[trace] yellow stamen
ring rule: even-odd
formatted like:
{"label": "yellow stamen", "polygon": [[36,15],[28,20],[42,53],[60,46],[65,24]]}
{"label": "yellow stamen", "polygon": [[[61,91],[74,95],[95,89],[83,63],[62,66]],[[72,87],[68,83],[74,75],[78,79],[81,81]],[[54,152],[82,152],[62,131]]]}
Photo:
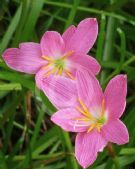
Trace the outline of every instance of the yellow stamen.
{"label": "yellow stamen", "polygon": [[90,119],[86,118],[75,118],[72,120],[84,121],[90,121]]}
{"label": "yellow stamen", "polygon": [[59,68],[58,71],[57,75],[58,73],[58,75],[62,75],[63,71],[63,68]]}
{"label": "yellow stamen", "polygon": [[56,59],[52,58],[48,56],[44,56],[43,54],[42,58],[48,61],[48,64],[45,66],[43,66],[43,70],[44,68],[47,69],[51,66],[54,65],[55,68],[54,68],[46,73],[45,76],[49,76],[49,75],[57,72],[57,75],[62,75],[63,71],[65,72],[67,76],[73,80],[75,79],[71,73],[67,70],[64,70],[64,63],[63,59],[64,60],[68,57],[72,55],[74,51],[70,51],[66,53],[62,58]]}
{"label": "yellow stamen", "polygon": [[96,123],[92,124],[89,128],[87,132],[88,133],[93,130],[96,126]]}
{"label": "yellow stamen", "polygon": [[48,69],[51,65],[52,67],[53,63],[50,63],[45,66],[43,66],[43,68]]}
{"label": "yellow stamen", "polygon": [[96,127],[98,131],[99,133],[101,129],[101,125],[97,123]]}
{"label": "yellow stamen", "polygon": [[77,106],[76,108],[80,113],[89,118],[88,114],[81,109],[81,108]]}
{"label": "yellow stamen", "polygon": [[90,118],[90,112],[89,111],[81,99],[78,98],[78,100],[83,109]]}
{"label": "yellow stamen", "polygon": [[73,80],[75,80],[75,79],[70,72],[66,70],[65,72],[67,76]]}
{"label": "yellow stamen", "polygon": [[104,110],[105,112],[104,108],[104,104],[105,102],[103,98],[102,103],[102,108],[101,115],[101,119],[104,115]]}
{"label": "yellow stamen", "polygon": [[42,58],[48,61],[54,61],[54,59],[47,56],[42,56]]}
{"label": "yellow stamen", "polygon": [[53,69],[49,71],[44,75],[47,76],[48,76],[56,72],[57,70],[57,68],[53,68]]}
{"label": "yellow stamen", "polygon": [[70,51],[66,53],[66,54],[61,58],[64,59],[72,55],[74,51]]}
{"label": "yellow stamen", "polygon": [[103,98],[102,103],[102,111],[101,109],[100,117],[93,117],[91,113],[87,107],[79,97],[78,100],[79,104],[80,102],[81,109],[78,105],[76,108],[81,114],[85,116],[86,117],[81,117],[75,118],[72,120],[77,120],[78,122],[78,127],[80,123],[81,126],[83,124],[79,121],[86,122],[88,122],[84,125],[87,125],[86,124],[91,126],[88,128],[87,133],[88,133],[94,129],[95,128],[99,133],[101,130],[101,129],[104,124],[106,120],[104,116],[105,112],[105,107],[104,105],[105,103]]}

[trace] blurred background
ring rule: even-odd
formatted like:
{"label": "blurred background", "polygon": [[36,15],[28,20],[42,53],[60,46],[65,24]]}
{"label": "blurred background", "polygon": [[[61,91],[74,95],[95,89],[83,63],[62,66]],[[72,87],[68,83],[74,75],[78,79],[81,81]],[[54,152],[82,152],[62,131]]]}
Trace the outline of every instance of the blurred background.
{"label": "blurred background", "polygon": [[[96,42],[90,53],[93,56],[98,60],[102,67],[102,71],[98,76],[103,88],[104,88],[110,79],[117,74],[122,73],[126,73],[128,76],[128,88],[127,105],[125,113],[122,119],[128,128],[130,136],[130,141],[127,145],[121,146],[112,145],[116,156],[114,157],[110,156],[106,148],[99,156],[93,166],[89,167],[89,169],[135,169],[135,0],[78,0],[21,0],[0,0],[0,57],[5,49],[9,47],[18,47],[20,42],[26,42],[30,41],[39,42],[41,37],[46,30],[55,30],[61,33],[72,24],[76,25],[83,19],[87,17],[96,17],[99,24],[99,34]],[[8,68],[3,61],[1,56],[0,61],[0,169],[81,169],[74,157],[74,144],[75,134],[71,133],[69,134],[65,132],[50,121],[50,115],[56,110],[43,93],[36,88],[35,83],[34,76],[32,76],[16,72]]]}

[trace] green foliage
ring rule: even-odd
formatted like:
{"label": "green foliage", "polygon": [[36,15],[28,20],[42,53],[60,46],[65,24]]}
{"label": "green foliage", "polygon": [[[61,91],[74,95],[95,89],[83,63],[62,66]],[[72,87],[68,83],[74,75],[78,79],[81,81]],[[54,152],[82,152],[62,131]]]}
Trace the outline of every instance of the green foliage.
{"label": "green foliage", "polygon": [[[134,169],[135,155],[135,109],[134,105],[135,101],[135,21],[135,0],[125,0],[111,1],[89,0],[85,1],[77,0],[62,0],[58,1],[48,0],[6,0],[8,1],[0,0],[0,56],[7,47],[14,47],[18,46],[20,42],[27,41],[35,41],[39,42],[41,35],[47,30],[55,30],[61,33],[71,24],[76,24],[85,17],[95,17],[98,19],[99,27],[99,34],[95,47],[89,52],[102,64],[102,73],[98,76],[104,88],[110,79],[115,75],[119,73],[126,73],[128,76],[128,86],[127,107],[123,119],[128,128],[130,136],[130,140],[129,144],[119,147],[115,145],[113,146],[116,154],[115,158],[110,157],[106,149],[98,157],[97,161],[88,169],[110,169],[117,168]],[[55,110],[55,109],[44,94],[36,88],[34,78],[35,77],[13,71],[6,66],[2,59],[0,61],[0,145],[0,169],[64,169],[78,169],[80,168],[76,161],[73,153],[74,151],[74,134],[69,135],[50,121],[50,116]]]}

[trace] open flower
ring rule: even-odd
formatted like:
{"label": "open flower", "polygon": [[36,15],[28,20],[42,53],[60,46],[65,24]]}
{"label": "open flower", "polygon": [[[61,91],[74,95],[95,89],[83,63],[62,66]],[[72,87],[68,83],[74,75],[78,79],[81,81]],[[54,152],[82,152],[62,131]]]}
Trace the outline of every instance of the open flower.
{"label": "open flower", "polygon": [[[36,74],[36,83],[38,87],[44,91],[46,95],[50,98],[51,91],[47,93],[48,87],[46,84],[48,77],[51,84],[50,78],[54,80],[58,81],[59,77],[63,81],[67,81],[67,77],[70,80],[74,80],[76,74],[76,70],[80,65],[85,68],[96,74],[100,71],[100,66],[96,60],[92,57],[87,55],[88,52],[92,47],[97,37],[98,31],[98,26],[97,22],[95,18],[87,18],[79,23],[77,27],[72,25],[66,30],[62,36],[57,32],[53,31],[49,31],[45,32],[45,33],[41,39],[40,44],[35,43],[31,42],[27,43],[21,43],[18,48],[10,48],[5,51],[2,56],[8,66],[13,69],[18,71],[27,73],[32,74]],[[59,107],[55,102],[54,104]],[[68,101],[68,96],[67,99]]]}
{"label": "open flower", "polygon": [[77,73],[77,94],[76,98],[77,102],[71,107],[60,110],[54,114],[51,118],[52,121],[63,128],[64,130],[78,133],[76,138],[75,145],[75,155],[77,159],[81,166],[85,169],[95,161],[97,157],[98,152],[102,151],[109,141],[110,142],[115,143],[119,145],[127,143],[129,139],[128,132],[126,126],[119,119],[123,113],[125,108],[126,103],[127,83],[127,79],[126,75],[118,75],[111,80],[107,86],[104,93],[103,93],[98,81],[91,73],[87,71],[83,71],[79,70]]}

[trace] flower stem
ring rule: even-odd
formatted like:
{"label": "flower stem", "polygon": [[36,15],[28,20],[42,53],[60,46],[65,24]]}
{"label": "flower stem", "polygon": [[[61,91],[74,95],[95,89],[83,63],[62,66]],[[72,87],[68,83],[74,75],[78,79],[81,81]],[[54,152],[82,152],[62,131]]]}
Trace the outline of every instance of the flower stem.
{"label": "flower stem", "polygon": [[[63,146],[63,147],[65,150],[66,155],[68,152],[68,154],[72,154],[73,150],[72,144],[70,138],[69,134],[58,127],[58,128],[61,138]],[[69,168],[69,166],[73,169],[78,169],[78,165],[77,164],[74,156],[69,156],[65,157],[67,158],[67,168]]]}
{"label": "flower stem", "polygon": [[109,155],[113,158],[115,158],[115,153],[113,149],[112,143],[109,142],[107,146],[107,148]]}
{"label": "flower stem", "polygon": [[115,168],[117,169],[121,169],[119,161],[117,156],[116,155],[113,159],[114,165],[115,163]]}
{"label": "flower stem", "polygon": [[108,143],[107,148],[109,154],[112,158],[115,165],[115,167],[116,169],[120,169],[121,168],[120,165],[118,158],[116,155],[112,145],[112,143]]}
{"label": "flower stem", "polygon": [[[116,31],[116,20],[114,18],[110,17],[108,19],[107,25],[107,29],[105,41],[103,56],[102,60],[105,61],[113,60],[112,59],[114,49],[114,45],[112,44],[114,44],[114,40]],[[106,71],[108,70],[103,70],[105,71],[102,71],[101,76],[101,83],[102,85],[105,79],[106,81],[106,78],[110,72]]]}

